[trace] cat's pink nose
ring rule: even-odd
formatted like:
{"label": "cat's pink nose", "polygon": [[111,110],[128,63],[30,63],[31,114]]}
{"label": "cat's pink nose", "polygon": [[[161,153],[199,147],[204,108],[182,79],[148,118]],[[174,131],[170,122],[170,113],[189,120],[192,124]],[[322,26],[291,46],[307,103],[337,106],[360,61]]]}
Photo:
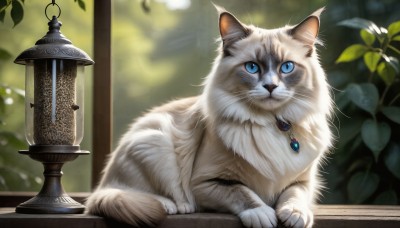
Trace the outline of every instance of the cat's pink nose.
{"label": "cat's pink nose", "polygon": [[266,89],[271,93],[272,93],[274,89],[278,87],[277,85],[273,84],[266,84],[262,86]]}

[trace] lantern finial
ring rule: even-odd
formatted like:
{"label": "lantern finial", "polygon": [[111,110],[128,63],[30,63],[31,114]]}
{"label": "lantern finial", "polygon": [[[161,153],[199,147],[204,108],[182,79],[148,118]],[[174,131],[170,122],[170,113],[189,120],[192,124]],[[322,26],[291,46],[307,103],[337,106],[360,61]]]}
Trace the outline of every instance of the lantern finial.
{"label": "lantern finial", "polygon": [[49,44],[55,45],[62,44],[71,44],[72,46],[72,42],[63,35],[60,31],[61,25],[62,27],[62,22],[57,20],[57,18],[58,17],[54,16],[51,18],[53,19],[48,22],[49,30],[46,35],[35,43],[36,45]]}
{"label": "lantern finial", "polygon": [[61,22],[57,20],[58,16],[53,16],[51,20],[49,19],[48,26],[49,24],[49,30],[46,35],[36,42],[34,47],[29,48],[23,52],[16,58],[14,62],[18,64],[26,65],[26,62],[30,60],[45,59],[53,59],[76,60],[79,65],[93,65],[94,61],[89,57],[89,55],[82,50],[74,46],[71,41],[64,36],[60,31],[62,24]]}

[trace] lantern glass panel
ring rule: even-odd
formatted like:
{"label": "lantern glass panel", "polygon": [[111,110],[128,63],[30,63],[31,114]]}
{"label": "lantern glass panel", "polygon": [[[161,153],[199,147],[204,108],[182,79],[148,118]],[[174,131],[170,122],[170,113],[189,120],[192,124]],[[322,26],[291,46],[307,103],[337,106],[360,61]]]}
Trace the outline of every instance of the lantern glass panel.
{"label": "lantern glass panel", "polygon": [[32,106],[34,103],[34,69],[33,60],[29,60],[26,62],[25,81],[25,134],[27,141],[29,145],[33,145],[34,144],[33,131],[33,110]]}
{"label": "lantern glass panel", "polygon": [[79,145],[83,139],[84,135],[84,81],[85,83],[84,76],[84,66],[82,65],[77,65],[77,69],[76,90],[76,103],[79,107],[80,108],[75,111],[76,125],[76,136],[74,145]]}
{"label": "lantern glass panel", "polygon": [[79,145],[83,137],[83,87],[82,82],[83,70],[83,66],[78,66],[77,61],[64,59],[39,59],[32,61],[27,64],[26,83],[27,96],[26,103],[26,133],[29,145]]}

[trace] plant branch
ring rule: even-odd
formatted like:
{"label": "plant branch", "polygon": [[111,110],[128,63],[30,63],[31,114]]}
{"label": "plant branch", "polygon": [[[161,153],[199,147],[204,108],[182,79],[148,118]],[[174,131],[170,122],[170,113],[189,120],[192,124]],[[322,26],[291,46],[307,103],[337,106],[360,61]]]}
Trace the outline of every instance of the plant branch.
{"label": "plant branch", "polygon": [[389,92],[390,86],[389,84],[388,86],[386,86],[384,91],[379,102],[379,106],[382,106],[385,98],[387,94],[388,90]]}
{"label": "plant branch", "polygon": [[396,100],[400,98],[400,93],[398,94],[390,101],[388,105],[391,106]]}
{"label": "plant branch", "polygon": [[12,1],[11,1],[6,4],[8,5],[6,5],[0,9],[0,12],[4,11],[11,5]]}
{"label": "plant branch", "polygon": [[387,47],[396,53],[400,55],[400,50],[397,49],[391,45],[387,45],[389,46]]}
{"label": "plant branch", "polygon": [[368,78],[368,82],[371,83],[373,78],[374,73],[372,72],[371,71]]}

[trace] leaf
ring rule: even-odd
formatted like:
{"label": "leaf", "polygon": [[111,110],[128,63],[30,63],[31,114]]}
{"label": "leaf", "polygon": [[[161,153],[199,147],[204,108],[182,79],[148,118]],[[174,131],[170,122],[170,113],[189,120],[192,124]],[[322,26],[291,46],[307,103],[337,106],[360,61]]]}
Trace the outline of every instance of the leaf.
{"label": "leaf", "polygon": [[[380,27],[380,30],[383,35],[387,35],[388,31],[385,27]],[[382,36],[381,35],[381,37],[382,37]]]}
{"label": "leaf", "polygon": [[382,32],[376,24],[371,21],[365,19],[359,18],[351,18],[353,19],[349,19],[339,22],[338,25],[344,26],[352,28],[360,29],[364,29],[377,36],[381,37],[382,33]]}
{"label": "leaf", "polygon": [[348,47],[344,50],[336,61],[336,63],[345,62],[349,62],[357,59],[364,55],[367,51],[368,49],[369,48],[364,45],[359,44],[355,44]]}
{"label": "leaf", "polygon": [[393,37],[395,35],[400,32],[400,21],[395,22],[391,23],[388,27],[388,33],[389,37]]}
{"label": "leaf", "polygon": [[380,59],[381,59],[381,54],[376,52],[368,52],[364,54],[364,62],[368,68],[370,72],[375,72]]}
{"label": "leaf", "polygon": [[367,199],[375,192],[377,188],[380,181],[380,179],[378,175],[372,172],[358,172],[351,177],[347,186],[347,190],[348,196],[351,202],[357,204],[364,202]]}
{"label": "leaf", "polygon": [[377,70],[378,74],[383,80],[387,86],[389,86],[393,84],[396,76],[396,73],[392,66],[386,62],[382,62],[378,65]]}
{"label": "leaf", "polygon": [[24,15],[23,8],[22,4],[18,1],[12,1],[11,17],[14,23],[14,27],[19,24],[22,20]]}
{"label": "leaf", "polygon": [[393,46],[389,44],[387,47],[396,53],[400,55],[400,50]]}
{"label": "leaf", "polygon": [[396,192],[393,190],[389,190],[382,192],[375,198],[374,203],[376,205],[397,205],[397,202],[398,200]]}
{"label": "leaf", "polygon": [[78,4],[79,6],[82,10],[86,11],[86,9],[85,2],[82,0],[78,0]]}
{"label": "leaf", "polygon": [[399,73],[400,71],[400,66],[399,61],[396,57],[390,56],[389,57],[385,55],[382,55],[383,59],[394,69],[396,73]]}
{"label": "leaf", "polygon": [[343,147],[348,143],[352,144],[353,145],[355,140],[354,138],[360,133],[361,129],[361,127],[364,121],[362,118],[358,117],[359,118],[344,118],[341,122],[339,128],[340,126],[340,132],[339,139],[338,144],[339,142],[339,147]]}
{"label": "leaf", "polygon": [[382,108],[382,113],[388,118],[394,122],[400,124],[400,107],[390,106],[388,107],[386,107]]}
{"label": "leaf", "polygon": [[5,15],[5,11],[1,11],[0,14],[0,21],[3,22],[4,22]]}
{"label": "leaf", "polygon": [[380,153],[385,147],[388,143],[390,139],[391,133],[391,129],[389,125],[384,122],[379,123],[371,119],[366,119],[368,120],[365,120],[362,126],[361,131],[362,138],[364,142],[367,146],[373,153],[376,161],[379,161],[378,160]]}
{"label": "leaf", "polygon": [[0,48],[0,60],[7,60],[11,58],[12,56],[9,52],[4,49]]}
{"label": "leaf", "polygon": [[351,99],[350,101],[348,94],[347,96],[346,90],[344,91],[342,91],[335,95],[335,103],[337,106],[339,110],[343,110],[347,105],[351,103]]}
{"label": "leaf", "polygon": [[384,158],[384,162],[386,166],[389,170],[396,178],[400,180],[400,145],[397,143],[395,143],[391,142],[387,150],[387,152]]}
{"label": "leaf", "polygon": [[142,0],[141,3],[142,8],[145,13],[150,13],[151,10],[150,5],[150,0]]}
{"label": "leaf", "polygon": [[9,87],[7,86],[0,86],[0,96],[5,96],[10,94],[11,93]]}
{"label": "leaf", "polygon": [[330,85],[334,88],[338,89],[338,93],[341,89],[344,89],[352,80],[348,72],[344,72],[339,70],[340,71],[333,71],[329,72],[328,79],[329,85]]}
{"label": "leaf", "polygon": [[400,41],[400,35],[398,35],[396,36],[391,40],[396,41]]}
{"label": "leaf", "polygon": [[3,22],[4,22],[5,12],[5,10],[7,7],[6,8],[7,4],[7,0],[0,0],[0,21]]}
{"label": "leaf", "polygon": [[348,93],[349,97],[353,103],[362,109],[368,112],[372,115],[374,116],[375,115],[379,100],[379,95],[378,90],[374,84],[370,83],[364,83],[362,84],[350,84],[346,90],[348,90]]}
{"label": "leaf", "polygon": [[363,29],[360,31],[360,35],[363,40],[367,46],[371,46],[375,41],[375,36],[367,30]]}

